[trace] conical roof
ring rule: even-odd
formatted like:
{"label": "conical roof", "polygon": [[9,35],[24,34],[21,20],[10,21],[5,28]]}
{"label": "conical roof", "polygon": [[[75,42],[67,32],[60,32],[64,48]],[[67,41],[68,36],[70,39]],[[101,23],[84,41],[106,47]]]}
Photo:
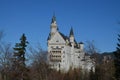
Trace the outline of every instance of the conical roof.
{"label": "conical roof", "polygon": [[73,28],[71,26],[70,35],[68,36],[74,36]]}
{"label": "conical roof", "polygon": [[56,19],[55,15],[53,15],[51,23],[53,23],[57,20]]}

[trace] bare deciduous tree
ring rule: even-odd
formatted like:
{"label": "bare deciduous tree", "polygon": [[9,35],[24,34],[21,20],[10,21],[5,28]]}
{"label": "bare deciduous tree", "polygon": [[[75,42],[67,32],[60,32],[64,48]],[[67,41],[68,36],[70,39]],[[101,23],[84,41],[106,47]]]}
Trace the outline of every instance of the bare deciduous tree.
{"label": "bare deciduous tree", "polygon": [[8,80],[7,78],[8,78],[10,72],[8,71],[10,71],[11,63],[11,59],[12,55],[11,46],[10,44],[7,44],[1,41],[4,36],[3,31],[0,31],[0,69],[1,77],[4,77],[1,79]]}
{"label": "bare deciduous tree", "polygon": [[96,47],[94,43],[94,41],[87,41],[86,48],[85,47],[86,52],[90,54],[94,54],[98,53],[98,49]]}
{"label": "bare deciduous tree", "polygon": [[31,47],[29,50],[30,50],[29,53],[30,51],[29,55],[31,52],[31,56],[30,54],[29,58],[32,59],[31,65],[30,68],[31,71],[30,76],[32,80],[47,80],[49,72],[49,69],[46,58],[47,58],[47,52],[42,50],[42,49],[39,45],[38,47],[34,49],[34,48]]}
{"label": "bare deciduous tree", "polygon": [[87,41],[87,44],[85,49],[86,53],[90,55],[91,57],[91,59],[93,59],[96,65],[97,64],[99,63],[100,56],[99,58],[99,52],[94,43],[94,41]]}

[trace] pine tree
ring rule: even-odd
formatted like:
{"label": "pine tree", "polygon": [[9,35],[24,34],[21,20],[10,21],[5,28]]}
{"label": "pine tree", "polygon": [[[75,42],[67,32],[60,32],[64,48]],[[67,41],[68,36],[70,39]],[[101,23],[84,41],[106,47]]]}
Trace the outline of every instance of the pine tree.
{"label": "pine tree", "polygon": [[25,63],[26,59],[25,58],[26,49],[28,42],[26,37],[25,34],[23,34],[20,39],[20,43],[16,43],[14,50],[14,57],[13,66],[15,70],[15,73],[17,80],[26,80],[26,75],[27,69]]}
{"label": "pine tree", "polygon": [[115,58],[114,62],[115,66],[115,70],[116,68],[115,72],[115,76],[116,80],[120,80],[120,35],[118,33],[118,41],[116,49],[118,49],[114,52]]}

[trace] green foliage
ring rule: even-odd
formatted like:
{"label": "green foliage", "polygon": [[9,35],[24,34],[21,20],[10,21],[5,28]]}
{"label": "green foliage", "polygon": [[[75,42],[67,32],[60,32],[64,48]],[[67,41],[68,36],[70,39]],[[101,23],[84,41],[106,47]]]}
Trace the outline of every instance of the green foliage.
{"label": "green foliage", "polygon": [[14,54],[15,59],[19,62],[17,63],[21,63],[20,64],[25,66],[25,55],[26,49],[28,42],[27,40],[26,42],[26,37],[24,33],[20,39],[20,43],[16,43],[14,50],[15,51]]}
{"label": "green foliage", "polygon": [[28,69],[26,68],[25,61],[26,61],[25,57],[26,49],[28,42],[26,37],[25,34],[23,34],[20,39],[20,43],[16,43],[14,50],[14,54],[13,63],[14,72],[12,72],[16,75],[16,79],[18,80],[23,79],[21,80],[26,80],[27,78],[26,79]]}

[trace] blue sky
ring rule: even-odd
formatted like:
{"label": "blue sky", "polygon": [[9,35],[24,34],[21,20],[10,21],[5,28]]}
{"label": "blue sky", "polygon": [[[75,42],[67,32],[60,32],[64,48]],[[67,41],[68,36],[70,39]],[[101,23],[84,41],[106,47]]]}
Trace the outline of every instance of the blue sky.
{"label": "blue sky", "polygon": [[26,33],[27,38],[31,45],[35,45],[39,42],[44,50],[47,50],[47,38],[50,31],[50,22],[54,12],[55,14],[57,19],[57,23],[60,31],[66,35],[69,35],[69,33],[71,26],[73,27],[75,36],[77,41],[82,41],[86,44],[86,41],[90,41],[94,40],[95,46],[102,52],[106,52],[114,51],[116,47],[117,39],[117,35],[120,31],[120,24],[117,23],[120,21],[120,0],[0,0],[0,30],[4,30],[5,34],[4,41],[5,41],[14,45],[17,41],[18,43],[20,36],[21,38],[22,33]]}

